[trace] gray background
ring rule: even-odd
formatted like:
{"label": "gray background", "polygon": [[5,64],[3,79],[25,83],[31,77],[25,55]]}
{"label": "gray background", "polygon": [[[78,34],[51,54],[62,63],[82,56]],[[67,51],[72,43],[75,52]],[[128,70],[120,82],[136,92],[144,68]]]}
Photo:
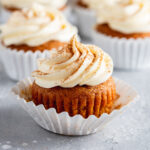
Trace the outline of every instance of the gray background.
{"label": "gray background", "polygon": [[47,131],[38,126],[26,112],[16,103],[15,99],[12,99],[9,93],[11,87],[17,83],[8,78],[5,74],[1,68],[0,73],[0,149],[19,150],[48,150],[77,150],[75,149],[84,150],[145,150],[150,150],[150,71],[147,70],[138,72],[114,71],[113,77],[114,76],[127,82],[133,86],[139,93],[141,97],[139,101],[127,111],[122,114],[122,115],[111,122],[100,132],[92,135],[79,137],[73,137],[57,135]]}
{"label": "gray background", "polygon": [[126,111],[119,117],[111,122],[100,132],[89,136],[73,137],[57,135],[47,131],[38,126],[26,112],[17,104],[15,99],[11,99],[10,90],[16,83],[8,78],[0,66],[0,150],[55,150],[117,150],[150,150],[150,70],[145,70],[138,72],[119,71],[115,70],[113,76],[114,76],[127,82],[133,86],[139,93],[141,97],[139,101],[131,108]]}

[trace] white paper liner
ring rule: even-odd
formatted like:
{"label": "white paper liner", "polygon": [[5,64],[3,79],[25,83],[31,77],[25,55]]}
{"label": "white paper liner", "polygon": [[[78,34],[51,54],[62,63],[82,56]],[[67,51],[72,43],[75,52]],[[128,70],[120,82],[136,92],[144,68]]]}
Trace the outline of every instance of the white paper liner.
{"label": "white paper liner", "polygon": [[117,101],[116,106],[120,105],[120,104],[124,106],[120,109],[115,110],[110,114],[104,114],[99,118],[98,118],[93,115],[92,115],[86,119],[84,118],[80,115],[75,115],[74,117],[70,117],[68,113],[67,112],[63,112],[59,114],[56,112],[54,108],[49,108],[51,109],[46,110],[43,105],[41,105],[35,106],[35,105],[32,101],[30,102],[26,102],[24,98],[26,97],[27,100],[27,97],[21,93],[23,92],[21,91],[25,91],[25,93],[28,93],[30,89],[30,85],[32,85],[34,79],[32,78],[28,78],[24,80],[19,82],[12,90],[13,95],[14,97],[22,106],[37,123],[45,129],[46,129],[55,133],[66,135],[86,135],[94,133],[101,130],[105,125],[117,116],[121,114],[121,112],[125,110],[139,98],[139,96],[135,90],[130,86],[124,82],[120,80],[116,79],[115,80],[117,91],[117,92],[120,96],[120,97]]}
{"label": "white paper liner", "polygon": [[92,28],[96,21],[95,15],[94,11],[90,10],[91,9],[86,9],[81,7],[76,4],[75,9],[74,7],[74,11],[76,16],[76,23],[79,29],[79,33],[83,36],[87,38],[91,39]]}
{"label": "white paper liner", "polygon": [[31,75],[31,73],[37,69],[37,59],[40,58],[48,58],[49,56],[49,52],[50,51],[46,50],[42,52],[38,51],[34,52],[31,51],[25,52],[22,50],[18,51],[16,50],[12,50],[6,47],[2,46],[2,44],[0,44],[0,58],[3,65],[6,73],[9,77],[10,78],[14,80],[21,80]]}
{"label": "white paper liner", "polygon": [[114,63],[114,67],[118,69],[127,69],[131,70],[142,69],[150,68],[150,38],[138,39],[131,39],[112,37],[102,34],[93,29],[92,35],[93,43],[100,47],[109,54],[112,58]]}

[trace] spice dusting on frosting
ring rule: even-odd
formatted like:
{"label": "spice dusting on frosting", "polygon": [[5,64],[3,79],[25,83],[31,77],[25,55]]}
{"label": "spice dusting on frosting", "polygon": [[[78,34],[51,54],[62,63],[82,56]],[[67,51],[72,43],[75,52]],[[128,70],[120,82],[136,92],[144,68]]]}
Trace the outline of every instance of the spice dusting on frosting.
{"label": "spice dusting on frosting", "polygon": [[32,74],[35,79],[36,84],[37,84],[42,87],[46,88],[50,88],[54,87],[59,86],[67,88],[73,87],[79,85],[81,86],[84,85],[94,86],[104,82],[111,76],[113,69],[113,64],[112,60],[108,54],[107,54],[99,48],[93,45],[84,45],[77,41],[76,36],[73,36],[73,37],[69,44],[65,47],[64,47],[60,50],[54,50],[50,51],[50,58],[44,59],[39,59],[38,62],[38,71],[33,72]]}

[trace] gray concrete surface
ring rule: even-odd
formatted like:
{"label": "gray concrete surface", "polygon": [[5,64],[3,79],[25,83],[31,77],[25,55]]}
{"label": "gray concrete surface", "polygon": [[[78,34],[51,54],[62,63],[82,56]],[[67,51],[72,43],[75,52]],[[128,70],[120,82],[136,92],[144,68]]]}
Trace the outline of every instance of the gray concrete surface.
{"label": "gray concrete surface", "polygon": [[125,112],[119,117],[111,122],[100,132],[92,135],[79,137],[75,137],[61,136],[47,131],[38,126],[26,112],[16,103],[15,99],[12,99],[9,93],[11,87],[17,83],[8,78],[1,68],[0,75],[0,150],[6,149],[13,150],[77,150],[121,150],[150,150],[150,71],[132,72],[118,71],[114,71],[113,77],[114,76],[127,82],[133,86],[139,93],[141,97],[139,101],[131,108]]}

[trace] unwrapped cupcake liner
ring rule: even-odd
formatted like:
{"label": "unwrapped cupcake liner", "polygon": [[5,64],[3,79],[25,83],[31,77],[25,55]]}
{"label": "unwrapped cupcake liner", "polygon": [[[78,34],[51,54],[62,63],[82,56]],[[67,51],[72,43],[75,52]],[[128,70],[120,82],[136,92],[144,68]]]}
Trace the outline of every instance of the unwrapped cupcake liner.
{"label": "unwrapped cupcake liner", "polygon": [[99,131],[108,123],[117,116],[119,115],[130,106],[133,106],[130,104],[134,104],[139,97],[139,96],[135,90],[130,86],[121,80],[115,79],[116,87],[117,91],[120,96],[116,102],[115,106],[113,107],[122,106],[120,109],[115,109],[109,114],[104,113],[100,118],[98,118],[93,115],[92,115],[86,119],[84,118],[80,115],[75,115],[74,117],[70,117],[68,113],[67,112],[63,112],[58,114],[54,108],[49,108],[51,109],[46,110],[42,104],[37,106],[31,101],[27,101],[32,99],[31,98],[31,86],[34,80],[33,78],[28,78],[24,80],[19,82],[12,90],[13,95],[17,102],[21,104],[21,105],[29,114],[36,122],[38,124],[45,129],[46,129],[52,132],[65,135],[86,135],[94,133]]}
{"label": "unwrapped cupcake liner", "polygon": [[0,44],[0,58],[2,63],[4,67],[4,69],[9,78],[13,79],[14,80],[21,80],[31,75],[31,73],[37,69],[37,59],[40,58],[48,58],[49,56],[49,52],[50,51],[46,50],[43,52],[38,51],[38,50],[35,52],[30,51],[24,52],[23,50],[19,50],[19,51],[2,46],[2,44]]}
{"label": "unwrapped cupcake liner", "polygon": [[123,69],[134,70],[150,68],[150,38],[138,39],[131,39],[112,37],[102,34],[93,29],[92,36],[94,44],[95,44],[98,46],[99,46],[105,51],[112,57],[114,63],[114,67],[118,69]]}
{"label": "unwrapped cupcake liner", "polygon": [[76,19],[76,23],[79,29],[79,33],[83,36],[87,38],[91,39],[91,36],[92,28],[96,20],[95,18],[95,14],[94,11],[91,10],[87,8],[88,9],[84,8],[83,8],[79,6],[78,7],[77,3],[74,9]]}

